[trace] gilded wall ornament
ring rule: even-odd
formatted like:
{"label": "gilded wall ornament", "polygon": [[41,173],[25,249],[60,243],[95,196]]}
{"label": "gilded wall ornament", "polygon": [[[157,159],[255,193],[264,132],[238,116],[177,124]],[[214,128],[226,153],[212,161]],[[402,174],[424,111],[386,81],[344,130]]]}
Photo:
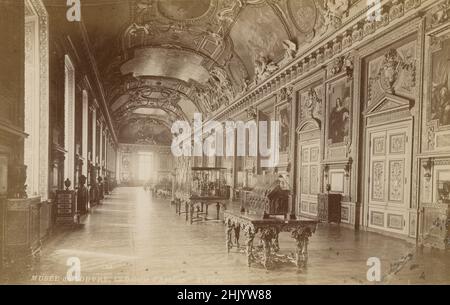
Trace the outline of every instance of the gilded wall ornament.
{"label": "gilded wall ornament", "polygon": [[252,119],[256,119],[257,117],[257,111],[256,107],[252,106],[250,107],[246,110],[247,116],[247,118]]}
{"label": "gilded wall ornament", "polygon": [[431,18],[431,22],[432,26],[435,26],[445,22],[449,20],[450,10],[450,0],[446,0],[446,1],[438,5],[438,10],[432,14]]}
{"label": "gilded wall ornament", "polygon": [[336,58],[335,58],[332,63],[331,67],[329,71],[331,76],[334,76],[340,73],[342,70],[344,63],[344,57],[340,56]]}
{"label": "gilded wall ornament", "polygon": [[316,110],[316,109],[320,109],[322,102],[322,101],[319,97],[315,89],[311,88],[308,92],[305,101],[304,106],[305,106],[307,110],[306,112],[307,118],[314,118]]}
{"label": "gilded wall ornament", "polygon": [[292,100],[293,88],[292,86],[287,86],[289,87],[283,87],[278,93],[278,102],[287,101],[289,104]]}
{"label": "gilded wall ornament", "polygon": [[280,66],[283,66],[289,63],[296,57],[297,51],[297,44],[290,40],[284,40],[283,43],[284,52],[284,56],[282,60],[279,63]]}
{"label": "gilded wall ornament", "polygon": [[382,62],[382,66],[379,73],[380,81],[382,88],[387,92],[391,94],[395,94],[395,88],[394,90],[395,85],[398,80],[398,76],[400,67],[401,59],[396,49],[391,49],[386,53]]}
{"label": "gilded wall ornament", "polygon": [[348,15],[350,6],[350,0],[325,0],[323,8],[319,6],[319,10],[321,15],[323,19],[323,23],[319,33],[322,35],[326,34],[330,30],[339,28],[342,24],[343,18]]}
{"label": "gilded wall ornament", "polygon": [[389,14],[390,14],[390,19],[393,20],[394,20],[404,15],[404,6],[402,1],[398,0],[393,0],[392,3]]}

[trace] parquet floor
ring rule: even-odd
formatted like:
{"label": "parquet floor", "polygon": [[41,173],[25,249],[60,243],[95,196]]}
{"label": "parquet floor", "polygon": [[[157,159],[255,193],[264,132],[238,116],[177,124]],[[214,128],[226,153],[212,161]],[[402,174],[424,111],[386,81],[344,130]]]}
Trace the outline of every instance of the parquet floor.
{"label": "parquet floor", "polygon": [[[81,281],[87,284],[113,284],[117,283],[138,284],[339,284],[373,284],[367,281],[367,259],[374,256],[380,259],[383,279],[381,283],[450,283],[450,261],[448,253],[440,251],[417,250],[415,246],[400,240],[368,232],[358,232],[335,225],[320,225],[317,232],[310,240],[308,269],[298,273],[296,268],[288,265],[275,270],[268,271],[262,268],[247,268],[245,255],[234,251],[227,255],[225,245],[225,228],[223,223],[214,221],[189,225],[183,216],[178,216],[167,201],[154,199],[140,188],[118,188],[99,207],[95,208],[80,227],[55,234],[44,246],[40,260],[34,263],[30,269],[19,274],[4,275],[3,283],[32,283],[36,284],[67,283],[65,277],[69,268],[67,264],[69,258],[78,258],[81,264]],[[294,242],[288,235],[280,235],[280,246],[284,252],[294,251]],[[393,266],[398,266],[402,265],[396,275],[391,272]],[[411,259],[402,262],[402,258],[409,254]]]}

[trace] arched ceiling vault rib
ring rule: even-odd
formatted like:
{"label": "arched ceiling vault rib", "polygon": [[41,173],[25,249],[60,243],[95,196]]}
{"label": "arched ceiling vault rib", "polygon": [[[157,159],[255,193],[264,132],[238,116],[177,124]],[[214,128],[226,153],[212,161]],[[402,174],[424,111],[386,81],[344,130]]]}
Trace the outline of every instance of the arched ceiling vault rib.
{"label": "arched ceiling vault rib", "polygon": [[[258,60],[264,60],[263,64],[278,66],[284,55],[284,41],[289,40],[298,46],[302,40],[292,22],[288,2],[276,0],[194,0],[190,1],[166,0],[129,0],[116,3],[115,9],[120,11],[120,18],[106,22],[98,22],[99,14],[106,17],[112,10],[102,12],[101,8],[86,18],[94,34],[102,38],[96,43],[96,51],[99,55],[104,54],[101,69],[110,109],[121,108],[122,102],[128,103],[127,96],[132,97],[139,89],[133,87],[131,78],[151,78],[164,80],[172,77],[178,80],[180,87],[165,86],[162,80],[161,90],[172,90],[180,99],[175,102],[164,98],[172,106],[162,107],[163,102],[146,104],[142,101],[127,109],[123,115],[129,114],[138,108],[149,108],[160,109],[166,112],[168,117],[187,117],[186,113],[178,105],[180,100],[190,102],[188,109],[196,108],[201,113],[211,115],[232,103],[249,89],[257,85],[271,74],[266,71],[258,71]],[[180,72],[185,66],[177,64],[176,57],[184,58],[200,69],[197,80],[191,70],[186,68],[189,73]],[[117,50],[105,53],[105,46],[116,40]],[[152,58],[158,51],[164,55],[155,62],[160,63],[156,68]],[[177,68],[174,72],[170,70],[170,61]],[[273,31],[266,31],[268,25],[274,24]],[[139,63],[139,57],[147,66],[143,68]],[[121,99],[119,107],[111,108]]]}
{"label": "arched ceiling vault rib", "polygon": [[[177,103],[179,103],[182,97],[191,102],[196,108],[196,110],[204,114],[205,114],[205,109],[199,105],[198,101],[179,89],[179,88],[176,89],[162,85],[158,87],[153,87],[153,89],[162,89],[159,91],[155,90],[154,92],[170,92],[174,94],[179,97]],[[109,104],[112,108],[116,102],[122,97],[127,95],[127,94],[131,96],[135,94],[138,90],[147,89],[152,89],[151,85],[140,87],[130,88],[117,94],[109,100]],[[167,97],[160,100],[165,100],[166,103],[171,103],[171,97]]]}

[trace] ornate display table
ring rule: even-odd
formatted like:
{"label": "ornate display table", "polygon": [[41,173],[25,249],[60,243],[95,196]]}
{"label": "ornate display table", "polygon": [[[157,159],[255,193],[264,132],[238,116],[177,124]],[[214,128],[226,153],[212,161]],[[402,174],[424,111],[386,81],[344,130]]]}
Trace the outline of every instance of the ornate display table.
{"label": "ornate display table", "polygon": [[209,205],[216,205],[216,219],[219,220],[220,218],[220,211],[221,207],[226,211],[226,207],[230,200],[226,198],[214,197],[193,197],[188,198],[190,199],[185,201],[185,208],[186,218],[191,224],[195,221],[201,221],[207,220]]}
{"label": "ornate display table", "polygon": [[[308,256],[308,246],[309,238],[315,232],[317,225],[317,221],[309,219],[303,218],[292,220],[287,220],[276,218],[262,219],[261,215],[254,215],[232,211],[224,211],[224,219],[226,227],[226,245],[228,253],[233,248],[232,233],[234,233],[236,248],[240,248],[239,242],[240,232],[243,231],[246,236],[246,250],[248,267],[253,263],[260,263],[267,269],[277,262],[293,262],[299,268],[305,268]],[[296,242],[296,251],[294,256],[282,255],[278,254],[279,249],[278,235],[283,232],[290,232],[292,237]],[[255,238],[259,234],[262,245],[254,247],[253,243]]]}

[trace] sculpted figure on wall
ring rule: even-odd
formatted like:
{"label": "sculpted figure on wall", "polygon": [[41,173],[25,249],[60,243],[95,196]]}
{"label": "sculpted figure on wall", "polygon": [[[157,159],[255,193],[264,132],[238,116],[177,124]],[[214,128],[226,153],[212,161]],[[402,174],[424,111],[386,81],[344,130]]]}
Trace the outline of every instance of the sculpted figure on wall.
{"label": "sculpted figure on wall", "polygon": [[264,80],[265,79],[278,69],[278,66],[266,57],[259,55],[255,60],[255,81],[257,84]]}
{"label": "sculpted figure on wall", "polygon": [[280,64],[278,65],[283,66],[287,64],[293,60],[296,56],[297,52],[297,44],[293,42],[290,40],[284,40],[283,42],[283,46],[285,51],[283,59],[278,63]]}
{"label": "sculpted figure on wall", "polygon": [[342,25],[342,20],[348,12],[350,5],[350,0],[324,0],[324,8],[320,8],[322,17],[324,21],[321,29],[320,34],[323,35],[331,29],[335,29]]}
{"label": "sculpted figure on wall", "polygon": [[391,49],[386,54],[382,63],[382,68],[380,71],[380,78],[383,89],[390,93],[394,93],[394,86],[398,79],[398,74],[400,66],[400,59],[398,53],[395,49]]}
{"label": "sculpted figure on wall", "polygon": [[218,67],[214,67],[210,72],[211,77],[210,82],[212,90],[216,92],[219,98],[223,96],[225,105],[227,105],[232,102],[235,96],[235,92],[234,92],[232,84],[228,77],[227,73],[223,69]]}
{"label": "sculpted figure on wall", "polygon": [[448,0],[443,3],[439,5],[439,9],[432,15],[432,24],[439,24],[444,22],[448,20],[449,18],[450,4],[450,0]]}
{"label": "sculpted figure on wall", "polygon": [[322,102],[322,101],[319,97],[315,89],[311,88],[308,92],[307,96],[305,100],[305,106],[307,109],[307,114],[308,118],[315,118],[315,112],[319,111],[320,113],[320,109]]}
{"label": "sculpted figure on wall", "polygon": [[207,111],[213,111],[217,110],[216,105],[213,103],[212,102],[210,96],[208,96],[208,94],[205,89],[198,86],[196,86],[195,89],[195,95],[199,103],[205,107]]}

